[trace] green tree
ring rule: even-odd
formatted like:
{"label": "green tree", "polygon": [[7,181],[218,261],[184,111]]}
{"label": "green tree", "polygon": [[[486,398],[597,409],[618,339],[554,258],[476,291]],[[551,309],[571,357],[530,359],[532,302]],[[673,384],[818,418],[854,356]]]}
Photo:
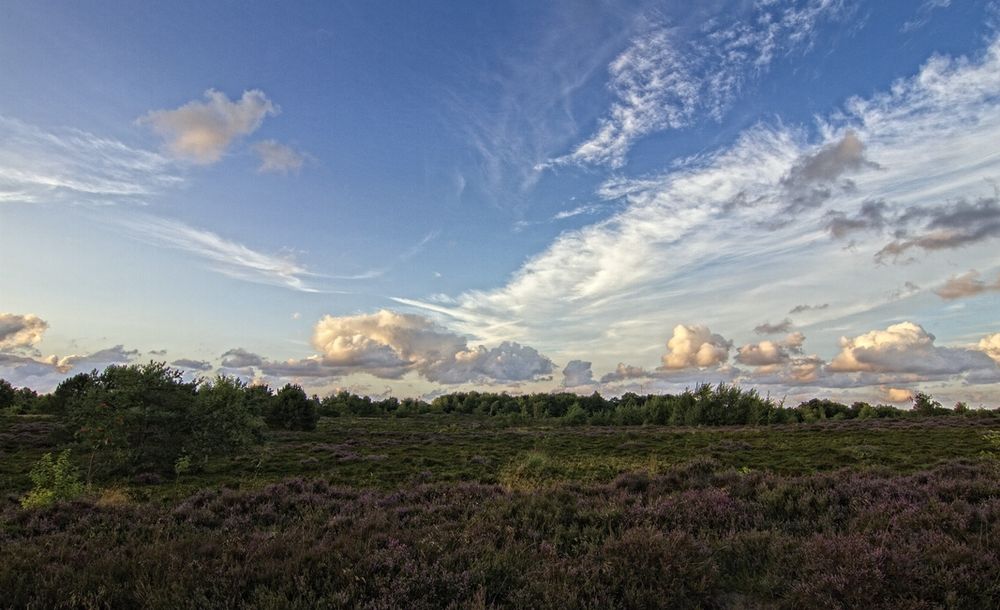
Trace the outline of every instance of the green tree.
{"label": "green tree", "polygon": [[257,392],[252,392],[239,378],[220,375],[210,382],[202,384],[197,390],[185,427],[189,431],[182,449],[183,454],[191,459],[195,465],[203,466],[211,456],[230,454],[243,449],[261,440],[263,421],[257,413],[255,403]]}
{"label": "green tree", "polygon": [[309,399],[301,387],[297,385],[287,384],[277,392],[271,401],[264,419],[270,428],[293,430],[314,430],[319,417],[315,403]]}

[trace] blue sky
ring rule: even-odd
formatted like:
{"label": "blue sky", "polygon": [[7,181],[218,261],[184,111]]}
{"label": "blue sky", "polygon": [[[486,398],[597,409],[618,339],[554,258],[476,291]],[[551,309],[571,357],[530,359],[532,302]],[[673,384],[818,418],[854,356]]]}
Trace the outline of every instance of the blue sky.
{"label": "blue sky", "polygon": [[514,391],[674,391],[701,381],[736,381],[779,396],[903,401],[916,389],[975,404],[1000,402],[1000,210],[996,181],[1000,179],[1000,12],[995,2],[950,0],[884,3],[853,0],[763,0],[730,2],[398,3],[248,3],[9,2],[0,25],[0,377],[47,391],[66,375],[115,362],[165,360],[196,374],[230,373],[275,384],[293,381],[322,394],[339,387],[370,394],[424,395],[472,387]]}

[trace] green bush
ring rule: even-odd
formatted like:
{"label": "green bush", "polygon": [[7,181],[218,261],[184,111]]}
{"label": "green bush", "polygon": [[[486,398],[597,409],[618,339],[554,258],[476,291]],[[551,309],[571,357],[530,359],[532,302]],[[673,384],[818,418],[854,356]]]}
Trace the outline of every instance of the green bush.
{"label": "green bush", "polygon": [[80,479],[78,471],[70,459],[70,450],[66,449],[55,459],[51,453],[45,453],[32,469],[30,473],[30,477],[34,485],[33,489],[21,499],[22,508],[33,508],[47,506],[59,501],[70,500],[80,495],[83,491],[83,485]]}

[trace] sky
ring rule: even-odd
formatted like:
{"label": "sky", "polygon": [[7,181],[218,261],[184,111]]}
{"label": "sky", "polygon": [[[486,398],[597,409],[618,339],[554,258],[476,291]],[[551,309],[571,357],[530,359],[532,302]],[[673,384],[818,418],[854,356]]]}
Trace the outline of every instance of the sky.
{"label": "sky", "polygon": [[945,404],[1000,405],[1000,3],[974,0],[819,0],[491,2],[170,2],[10,0],[0,13],[0,378],[47,392],[67,376],[114,364],[163,360],[193,377],[225,374],[277,386],[293,382],[321,395],[343,389],[366,395],[431,396],[453,391],[677,392],[700,383],[734,382],[789,402],[814,397],[906,404],[916,391],[928,392]]}

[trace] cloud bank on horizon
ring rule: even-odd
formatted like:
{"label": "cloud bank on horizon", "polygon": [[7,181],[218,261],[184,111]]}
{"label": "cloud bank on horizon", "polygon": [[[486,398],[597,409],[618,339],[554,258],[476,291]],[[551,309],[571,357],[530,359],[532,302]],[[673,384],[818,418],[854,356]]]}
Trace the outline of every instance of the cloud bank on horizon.
{"label": "cloud bank on horizon", "polygon": [[[0,257],[13,272],[0,321],[0,377],[45,390],[75,371],[150,358],[164,359],[194,375],[218,372],[274,383],[294,381],[318,390],[375,382],[410,395],[481,385],[513,391],[673,391],[698,382],[733,381],[799,397],[814,393],[904,401],[920,388],[981,402],[1000,402],[1000,186],[1000,39],[994,2],[975,2],[968,22],[947,2],[901,10],[851,0],[778,0],[687,9],[654,5],[582,17],[550,7],[533,56],[515,53],[437,73],[435,65],[343,64],[331,53],[331,84],[297,85],[271,71],[227,93],[215,80],[192,88],[160,83],[145,99],[169,100],[76,126],[71,106],[30,113],[33,90],[0,106]],[[858,52],[872,54],[892,36],[905,37],[924,53],[895,65],[889,55],[874,60],[870,75],[841,76]],[[961,29],[963,52],[940,53],[941,21],[982,26],[977,39]],[[65,265],[40,261],[27,226],[55,227],[47,245]],[[538,128],[505,121],[488,128],[494,103],[537,120]],[[600,43],[573,62],[556,53],[573,35]],[[416,76],[448,93],[443,103],[405,86]],[[133,271],[112,249],[136,253],[159,283]],[[75,252],[103,263],[90,282],[81,279]],[[548,59],[552,70],[531,92],[522,81]],[[98,287],[113,282],[121,301],[108,301]],[[503,37],[476,41],[479,49],[506,47]],[[600,22],[619,24],[626,35],[611,36]],[[348,83],[378,95],[351,98]],[[370,41],[344,38],[331,44],[364,46]],[[191,332],[170,332],[182,319]]]}

